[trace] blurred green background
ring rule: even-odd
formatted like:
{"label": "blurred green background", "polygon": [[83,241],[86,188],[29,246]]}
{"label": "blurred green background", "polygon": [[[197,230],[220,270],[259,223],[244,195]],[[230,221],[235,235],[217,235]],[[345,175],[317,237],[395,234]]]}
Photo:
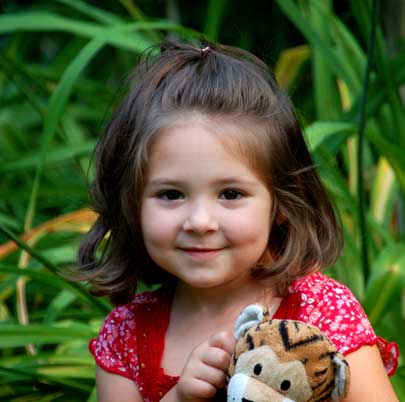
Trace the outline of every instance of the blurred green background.
{"label": "blurred green background", "polygon": [[[308,143],[325,184],[341,216],[346,242],[343,258],[327,272],[348,285],[362,303],[378,334],[398,343],[401,350],[405,352],[405,113],[403,100],[405,77],[405,2],[401,0],[377,2],[376,23],[372,22],[371,1],[291,0],[261,1],[200,0],[110,1],[55,0],[51,1],[2,1],[0,20],[0,401],[95,401],[94,382],[94,364],[87,350],[88,339],[95,335],[110,306],[106,300],[96,300],[88,296],[84,286],[66,282],[54,274],[73,265],[80,237],[93,223],[94,214],[88,210],[87,188],[92,176],[91,157],[95,144],[126,87],[132,70],[141,52],[168,36],[190,39],[202,37],[250,50],[271,65],[280,84],[292,98],[306,132]],[[367,49],[373,26],[375,33],[373,57],[369,57],[370,70],[366,113],[364,117],[364,142],[359,137],[366,84]],[[402,358],[397,373],[392,379],[400,400],[405,400],[405,369]],[[19,245],[10,240],[18,236]]]}

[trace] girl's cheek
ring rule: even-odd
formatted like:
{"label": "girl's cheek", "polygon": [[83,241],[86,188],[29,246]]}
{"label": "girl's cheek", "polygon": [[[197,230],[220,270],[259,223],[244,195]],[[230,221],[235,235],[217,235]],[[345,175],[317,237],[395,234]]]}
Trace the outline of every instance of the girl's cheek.
{"label": "girl's cheek", "polygon": [[168,211],[153,207],[151,208],[145,205],[141,215],[141,220],[142,230],[145,237],[152,236],[158,238],[162,237],[163,238],[172,232],[175,231],[178,226],[179,219],[173,211]]}
{"label": "girl's cheek", "polygon": [[260,203],[252,203],[246,208],[240,210],[234,215],[230,214],[226,220],[228,229],[235,239],[241,238],[241,240],[249,237],[254,239],[258,236],[268,235],[270,232],[270,203],[266,202]]}

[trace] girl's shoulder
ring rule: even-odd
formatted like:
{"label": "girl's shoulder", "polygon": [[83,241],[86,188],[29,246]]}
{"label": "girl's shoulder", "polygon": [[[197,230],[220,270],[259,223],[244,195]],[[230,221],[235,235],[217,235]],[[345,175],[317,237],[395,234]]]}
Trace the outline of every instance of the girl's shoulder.
{"label": "girl's shoulder", "polygon": [[[352,337],[356,333],[361,332],[363,337],[373,342],[376,337],[372,327],[360,303],[347,286],[319,272],[317,272],[295,280],[291,285],[289,289],[290,294],[298,296],[299,302],[299,319],[317,326],[331,338],[340,342]],[[342,348],[341,352],[344,353],[350,348],[347,342]]]}
{"label": "girl's shoulder", "polygon": [[89,345],[89,349],[98,365],[107,371],[127,377],[137,381],[137,377],[139,372],[137,339],[141,330],[142,334],[144,329],[152,318],[157,321],[160,313],[162,317],[167,315],[167,299],[170,293],[164,287],[153,291],[145,291],[135,295],[131,301],[127,304],[115,307],[106,317],[100,329],[98,336],[90,340]]}
{"label": "girl's shoulder", "polygon": [[311,294],[313,296],[318,297],[322,297],[326,295],[331,295],[330,292],[338,295],[345,294],[353,296],[352,292],[350,291],[348,287],[336,280],[331,278],[320,272],[316,272],[297,279],[293,281],[289,288],[289,293],[301,293],[307,295]]}
{"label": "girl's shoulder", "polygon": [[397,366],[399,353],[398,346],[393,342],[389,342],[376,335],[368,318],[360,303],[347,286],[319,272],[317,272],[295,280],[289,287],[289,295],[299,304],[296,317],[300,320],[316,326],[324,332],[341,353],[345,355],[355,351],[365,345],[378,345],[388,375],[393,375]]}
{"label": "girl's shoulder", "polygon": [[161,303],[165,293],[163,289],[159,288],[160,289],[149,291],[151,290],[145,291],[135,294],[131,301],[123,305],[117,306],[110,312],[104,321],[104,326],[111,326],[115,327],[124,325],[124,326],[128,325],[133,326],[135,319],[138,321],[143,312],[147,313],[153,308],[155,309]]}
{"label": "girl's shoulder", "polygon": [[368,319],[360,303],[350,289],[342,283],[320,272],[316,272],[297,279],[289,286],[289,294],[299,300],[300,306],[300,319],[307,321],[316,321],[320,320],[325,323],[331,323],[332,318],[338,322],[347,320],[354,321],[353,316],[358,324],[358,329],[363,330],[368,334],[373,335],[374,332]]}

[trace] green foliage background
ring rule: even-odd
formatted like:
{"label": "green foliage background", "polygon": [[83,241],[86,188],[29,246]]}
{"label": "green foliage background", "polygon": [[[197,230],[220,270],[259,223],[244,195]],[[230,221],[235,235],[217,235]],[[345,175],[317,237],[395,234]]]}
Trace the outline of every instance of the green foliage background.
{"label": "green foliage background", "polygon": [[[308,143],[323,179],[341,215],[347,245],[341,260],[327,272],[347,284],[361,301],[378,334],[398,343],[401,350],[405,351],[404,289],[405,267],[405,113],[400,91],[405,81],[405,56],[403,40],[382,28],[379,12],[367,103],[363,168],[358,163],[358,138],[368,40],[371,29],[371,2],[367,0],[352,2],[321,0],[232,1],[226,0],[196,1],[136,1],[131,0],[87,2],[78,0],[3,2],[4,13],[0,17],[0,374],[0,399],[10,401],[94,401],[94,364],[87,350],[88,339],[96,335],[101,321],[110,307],[107,301],[90,298],[84,285],[70,284],[54,273],[73,265],[80,237],[95,218],[88,209],[87,187],[92,175],[90,164],[92,150],[120,96],[139,54],[168,35],[176,35],[186,39],[199,38],[202,32],[208,39],[247,48],[273,66],[280,84],[292,97],[306,131]],[[405,401],[405,369],[402,361],[393,382],[400,399]],[[362,254],[359,227],[361,210],[365,215],[368,267]],[[364,185],[364,204],[359,204],[359,183]],[[394,39],[395,49],[388,49],[387,38]]]}

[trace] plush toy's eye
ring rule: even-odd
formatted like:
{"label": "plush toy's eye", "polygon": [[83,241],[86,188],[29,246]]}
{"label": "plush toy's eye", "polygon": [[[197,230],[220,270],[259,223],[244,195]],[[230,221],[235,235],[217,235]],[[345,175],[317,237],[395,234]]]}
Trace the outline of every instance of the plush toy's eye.
{"label": "plush toy's eye", "polygon": [[288,380],[283,380],[280,385],[280,389],[283,391],[287,391],[290,387],[291,386],[291,382]]}
{"label": "plush toy's eye", "polygon": [[262,369],[262,365],[259,363],[255,365],[253,371],[255,375],[259,375],[261,373]]}

